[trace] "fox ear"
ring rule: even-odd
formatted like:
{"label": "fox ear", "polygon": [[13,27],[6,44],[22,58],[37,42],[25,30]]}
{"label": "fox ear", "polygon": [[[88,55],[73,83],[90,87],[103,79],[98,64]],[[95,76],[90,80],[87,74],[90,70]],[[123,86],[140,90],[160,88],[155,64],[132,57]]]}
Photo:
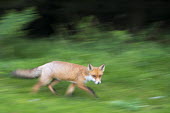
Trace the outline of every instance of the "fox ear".
{"label": "fox ear", "polygon": [[88,71],[92,71],[93,70],[93,66],[90,64],[88,64]]}
{"label": "fox ear", "polygon": [[104,72],[105,68],[105,64],[103,64],[98,68]]}

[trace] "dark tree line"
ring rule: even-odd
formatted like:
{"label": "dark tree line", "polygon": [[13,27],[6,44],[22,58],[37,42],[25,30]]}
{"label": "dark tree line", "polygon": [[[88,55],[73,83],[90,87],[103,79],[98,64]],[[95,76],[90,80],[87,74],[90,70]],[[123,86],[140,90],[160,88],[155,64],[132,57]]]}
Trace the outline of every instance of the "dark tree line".
{"label": "dark tree line", "polygon": [[168,0],[1,0],[0,3],[0,15],[1,15],[7,10],[11,9],[15,9],[19,11],[24,9],[28,7],[36,7],[37,11],[37,12],[40,16],[41,17],[34,21],[26,28],[30,29],[30,33],[36,35],[40,35],[44,36],[52,34],[55,32],[53,25],[54,25],[58,26],[62,24],[64,25],[69,29],[74,29],[74,21],[82,18],[86,16],[93,15],[97,18],[99,22],[108,25],[106,24],[113,26],[114,29],[128,29],[134,31],[145,27],[146,26],[156,22],[161,24],[162,28],[167,28],[168,30],[170,23],[170,1]]}

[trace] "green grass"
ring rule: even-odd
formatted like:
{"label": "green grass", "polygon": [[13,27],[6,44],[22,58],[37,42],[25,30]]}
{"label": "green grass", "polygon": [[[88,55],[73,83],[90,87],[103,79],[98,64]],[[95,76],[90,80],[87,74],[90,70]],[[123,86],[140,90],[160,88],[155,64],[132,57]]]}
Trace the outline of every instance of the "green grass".
{"label": "green grass", "polygon": [[[0,109],[2,113],[50,113],[54,112],[67,113],[130,113],[132,112],[137,113],[169,113],[170,100],[169,96],[170,88],[170,73],[169,69],[170,65],[170,58],[169,53],[170,47],[163,47],[157,43],[149,42],[123,43],[121,42],[117,43],[108,39],[109,40],[89,41],[87,43],[64,41],[65,40],[57,41],[31,41],[25,40],[28,47],[23,48],[23,43],[17,44],[18,48],[14,57],[5,58],[0,60]],[[65,61],[85,65],[89,63],[93,64],[94,66],[98,66],[102,64],[106,64],[106,70],[102,79],[102,84],[96,85],[91,82],[87,83],[88,86],[95,90],[99,98],[94,98],[85,92],[77,88],[72,97],[65,97],[64,93],[69,83],[64,81],[54,87],[59,95],[53,95],[47,87],[43,87],[36,95],[30,92],[32,87],[37,81],[37,79],[23,79],[11,77],[10,72],[18,68],[25,69],[33,68],[54,60]],[[152,97],[159,97],[157,98],[150,98]]]}

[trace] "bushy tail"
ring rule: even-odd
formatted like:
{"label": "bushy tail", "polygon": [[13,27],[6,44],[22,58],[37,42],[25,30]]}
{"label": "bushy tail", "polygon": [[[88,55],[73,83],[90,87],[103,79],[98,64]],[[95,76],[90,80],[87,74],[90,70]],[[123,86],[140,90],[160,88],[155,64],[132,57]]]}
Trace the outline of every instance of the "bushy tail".
{"label": "bushy tail", "polygon": [[17,77],[26,78],[36,78],[40,76],[41,74],[41,70],[38,70],[38,68],[33,68],[35,69],[25,70],[17,70],[12,72],[13,75]]}

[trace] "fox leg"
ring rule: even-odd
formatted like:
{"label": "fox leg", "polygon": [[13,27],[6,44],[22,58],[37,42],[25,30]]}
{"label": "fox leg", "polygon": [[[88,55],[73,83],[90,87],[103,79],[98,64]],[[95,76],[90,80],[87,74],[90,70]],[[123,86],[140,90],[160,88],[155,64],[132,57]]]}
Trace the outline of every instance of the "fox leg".
{"label": "fox leg", "polygon": [[56,92],[53,87],[55,85],[61,81],[57,80],[53,80],[48,86],[48,87],[53,94],[56,94]]}
{"label": "fox leg", "polygon": [[34,85],[32,90],[33,90],[34,93],[38,92],[38,91],[43,84],[41,84],[43,83],[39,81],[38,83]]}
{"label": "fox leg", "polygon": [[39,82],[33,86],[33,92],[36,92],[34,93],[38,92],[38,91],[42,85],[43,86],[44,86],[50,83],[52,79],[52,78],[48,76],[44,76],[42,75],[46,75],[42,73],[41,77],[39,78]]}
{"label": "fox leg", "polygon": [[89,93],[95,97],[97,98],[97,96],[94,91],[90,88],[84,85],[82,85],[78,84],[78,88],[79,88]]}
{"label": "fox leg", "polygon": [[74,92],[76,84],[75,83],[71,83],[73,84],[70,84],[67,90],[65,95],[68,96],[72,95],[73,91]]}

